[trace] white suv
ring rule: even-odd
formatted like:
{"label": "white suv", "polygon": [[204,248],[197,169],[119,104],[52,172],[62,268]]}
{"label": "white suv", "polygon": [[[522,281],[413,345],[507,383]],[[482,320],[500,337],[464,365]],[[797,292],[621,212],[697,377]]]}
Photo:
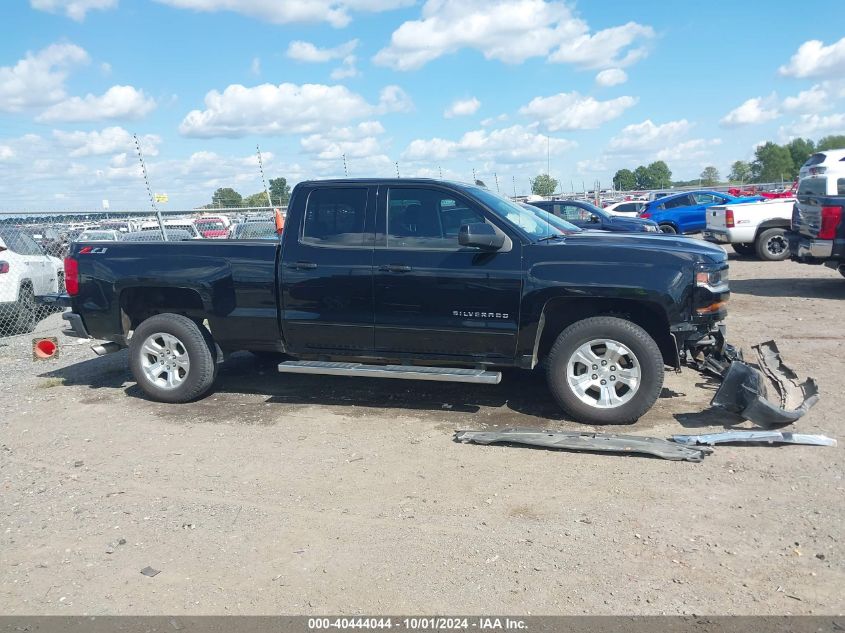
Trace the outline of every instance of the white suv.
{"label": "white suv", "polygon": [[[813,153],[801,167],[798,176],[800,180],[806,177],[818,177],[831,176],[832,189],[836,189],[836,180],[840,178],[845,178],[845,149],[836,149]],[[829,191],[827,195],[837,195],[835,191]]]}
{"label": "white suv", "polygon": [[22,230],[15,228],[0,228],[0,336],[13,332],[28,332],[33,330],[39,318],[39,311],[35,297],[63,291],[63,264],[60,259],[47,255],[34,239]]}

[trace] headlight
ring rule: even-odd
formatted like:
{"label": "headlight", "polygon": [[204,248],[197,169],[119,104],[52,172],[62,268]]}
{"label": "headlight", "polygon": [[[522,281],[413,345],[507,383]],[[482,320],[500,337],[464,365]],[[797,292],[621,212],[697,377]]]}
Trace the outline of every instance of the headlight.
{"label": "headlight", "polygon": [[646,224],[644,227],[645,232],[659,232],[659,227],[656,225],[650,224]]}
{"label": "headlight", "polygon": [[696,274],[696,285],[702,287],[719,292],[727,290],[729,279],[729,270],[727,267],[720,270],[710,271],[698,271]]}

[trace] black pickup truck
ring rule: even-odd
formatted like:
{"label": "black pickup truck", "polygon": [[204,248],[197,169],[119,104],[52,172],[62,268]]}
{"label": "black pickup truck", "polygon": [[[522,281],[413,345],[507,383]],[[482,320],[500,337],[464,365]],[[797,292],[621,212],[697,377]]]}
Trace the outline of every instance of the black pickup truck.
{"label": "black pickup truck", "polygon": [[73,335],[110,341],[94,347],[98,354],[128,346],[130,365],[138,384],[152,399],[184,403],[208,392],[225,354],[238,350],[280,354],[279,372],[288,372],[498,384],[502,368],[544,366],[551,392],[572,418],[591,423],[631,423],[650,409],[661,391],[665,366],[679,368],[686,353],[708,353],[724,344],[719,322],[726,314],[728,264],[723,249],[689,238],[654,234],[617,234],[583,231],[540,209],[530,210],[480,186],[420,179],[306,181],[294,188],[281,240],[74,244],[66,263],[66,285],[72,310],[64,314]]}
{"label": "black pickup truck", "polygon": [[809,264],[821,264],[838,271],[845,277],[845,179],[823,174],[803,178],[800,182],[796,202],[793,208],[791,232],[786,233],[790,248],[791,258],[796,261]]}

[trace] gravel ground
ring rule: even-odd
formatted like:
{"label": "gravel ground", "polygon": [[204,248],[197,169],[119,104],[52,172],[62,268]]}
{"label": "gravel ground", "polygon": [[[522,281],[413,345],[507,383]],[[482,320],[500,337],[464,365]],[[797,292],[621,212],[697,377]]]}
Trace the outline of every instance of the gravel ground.
{"label": "gravel ground", "polygon": [[[282,375],[247,354],[235,355],[222,367],[216,391],[201,402],[168,406],[145,400],[127,372],[125,352],[97,359],[82,342],[64,339],[60,360],[33,363],[28,337],[0,340],[0,606],[5,614],[316,614],[320,613],[705,614],[841,614],[845,609],[845,581],[843,448],[721,446],[701,464],[649,458],[454,444],[453,430],[537,426],[556,429],[594,429],[564,419],[551,400],[540,375],[512,372],[497,387]],[[733,260],[729,340],[744,347],[773,337],[797,374],[817,376],[823,399],[794,429],[844,439],[845,336],[841,319],[845,281],[831,270],[794,264]],[[661,437],[751,425],[707,408],[715,385],[691,370],[669,375],[655,409],[633,426],[600,429]],[[61,322],[56,314],[39,326],[39,333],[57,332]],[[148,566],[161,572],[152,578],[139,573]]]}

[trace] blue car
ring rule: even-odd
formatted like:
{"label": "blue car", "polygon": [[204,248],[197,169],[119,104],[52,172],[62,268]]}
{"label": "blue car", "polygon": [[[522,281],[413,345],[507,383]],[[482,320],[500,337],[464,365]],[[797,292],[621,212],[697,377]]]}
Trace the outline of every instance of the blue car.
{"label": "blue car", "polygon": [[577,200],[554,200],[548,201],[542,200],[529,202],[529,204],[549,212],[582,229],[591,229],[618,232],[659,232],[658,226],[655,222],[645,219],[617,216],[612,215],[597,207],[585,201]]}
{"label": "blue car", "polygon": [[688,191],[662,197],[649,202],[643,210],[639,213],[639,217],[655,221],[664,233],[676,234],[696,233],[704,230],[706,223],[706,209],[711,206],[737,202],[748,202],[762,199],[758,197],[748,197],[738,198],[725,193],[710,191]]}

